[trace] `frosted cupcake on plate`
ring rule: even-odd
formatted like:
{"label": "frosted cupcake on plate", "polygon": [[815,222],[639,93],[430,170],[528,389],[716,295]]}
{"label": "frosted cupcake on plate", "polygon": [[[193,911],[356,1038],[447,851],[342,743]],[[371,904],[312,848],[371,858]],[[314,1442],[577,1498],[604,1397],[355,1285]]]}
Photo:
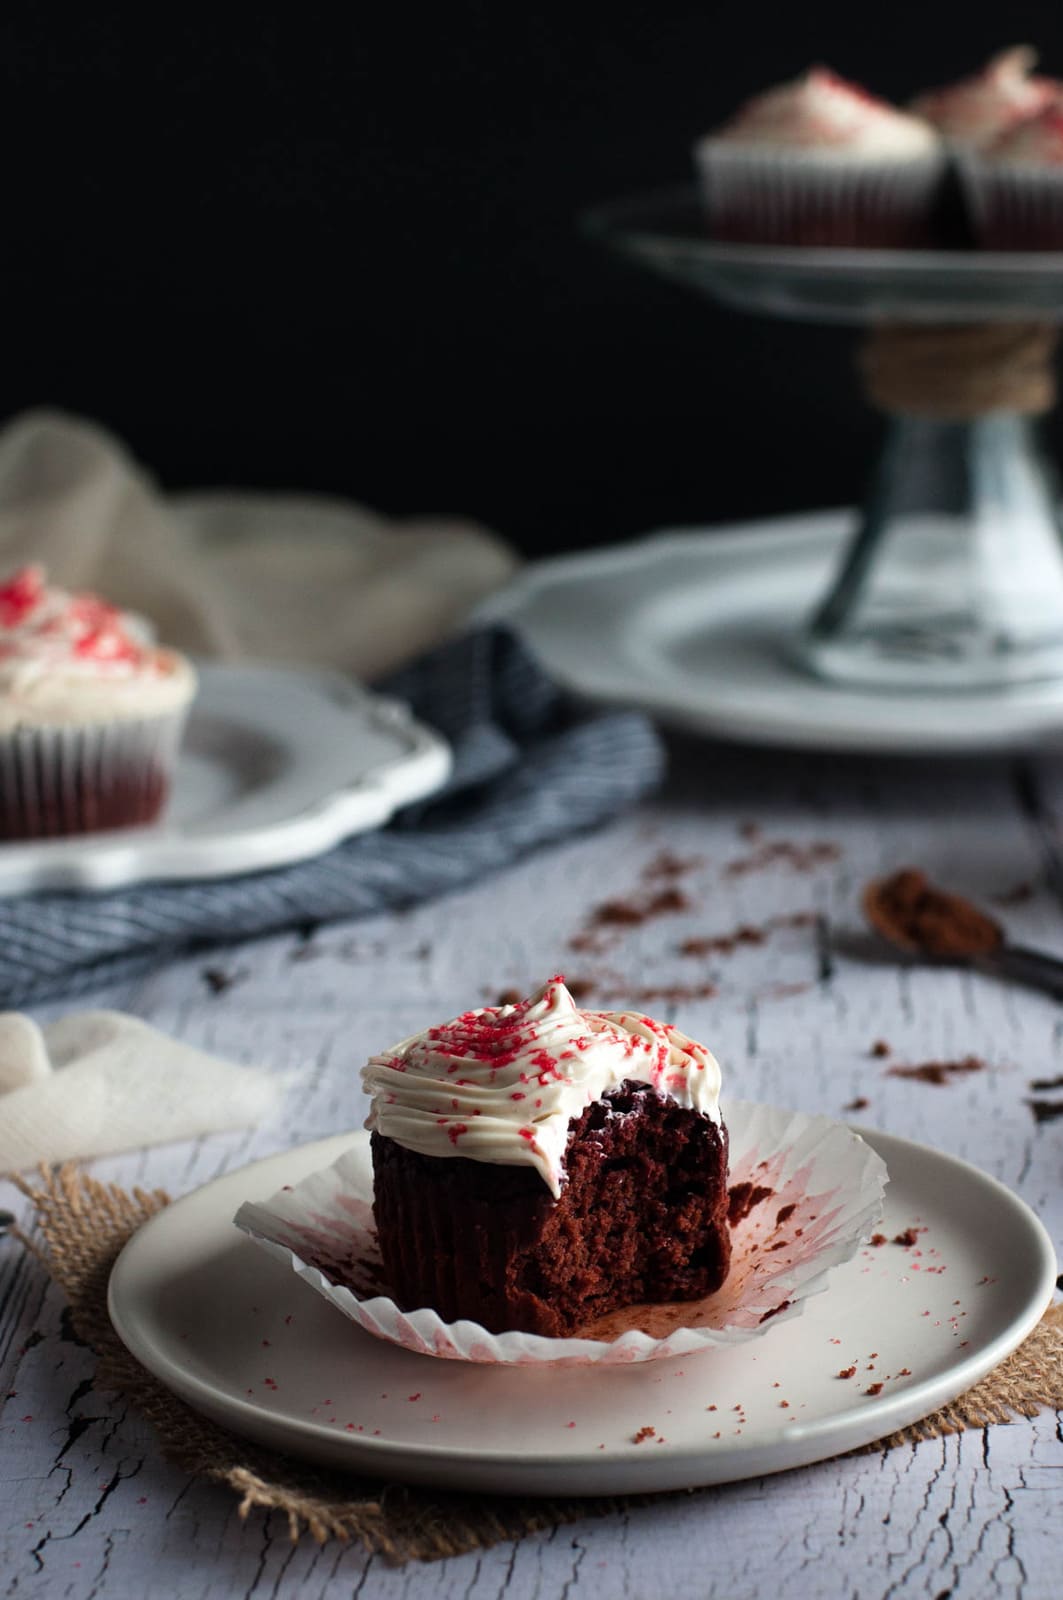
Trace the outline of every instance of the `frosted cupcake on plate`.
{"label": "frosted cupcake on plate", "polygon": [[1063,251],[1063,95],[1034,116],[1013,125],[983,150],[970,155],[961,165],[961,174],[977,238],[984,247],[998,250]]}
{"label": "frosted cupcake on plate", "polygon": [[1063,83],[1034,73],[1038,53],[1028,46],[1015,46],[994,55],[981,71],[951,85],[925,91],[913,101],[910,110],[932,124],[958,153],[984,149],[1018,124],[1038,114],[1063,94]]}
{"label": "frosted cupcake on plate", "polygon": [[898,109],[819,65],[795,81],[754,97],[725,126],[699,140],[694,153],[714,236],[731,241],[796,246],[903,248],[929,243],[935,204],[947,163],[940,134],[921,118]]}
{"label": "frosted cupcake on plate", "polygon": [[0,839],[46,838],[149,823],[159,817],[166,800],[185,718],[196,689],[195,672],[183,655],[154,645],[148,625],[89,593],[71,593],[48,584],[43,568],[28,565],[0,583]]}

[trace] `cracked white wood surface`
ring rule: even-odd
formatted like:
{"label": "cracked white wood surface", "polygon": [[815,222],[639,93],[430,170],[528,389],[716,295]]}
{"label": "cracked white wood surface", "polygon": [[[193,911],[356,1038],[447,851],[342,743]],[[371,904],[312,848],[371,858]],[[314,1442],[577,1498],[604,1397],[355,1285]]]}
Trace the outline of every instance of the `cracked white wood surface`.
{"label": "cracked white wood surface", "polygon": [[[1036,892],[1001,913],[1019,939],[1063,952],[1063,882],[1055,813],[1063,814],[1063,763],[883,763],[763,756],[692,744],[679,746],[667,796],[600,833],[544,854],[474,889],[406,914],[269,941],[170,965],[146,980],[98,995],[208,1049],[300,1075],[275,1125],[95,1163],[99,1176],[184,1192],[252,1158],[358,1124],[364,1111],[357,1070],[370,1050],[511,986],[526,988],[560,967],[576,978],[609,973],[633,988],[718,983],[717,996],[655,1004],[719,1053],[730,1092],[835,1114],[862,1095],[867,1123],[926,1141],[978,1163],[1015,1189],[1043,1215],[1058,1243],[1063,1227],[1063,1119],[1036,1121],[1028,1100],[1063,1101],[1063,1091],[1031,1091],[1030,1082],[1063,1074],[1063,1011],[1050,999],[955,971],[905,971],[869,958],[855,902],[867,876],[910,862],[986,901],[1029,881]],[[235,1596],[520,1597],[650,1597],[790,1600],[1058,1595],[1063,1443],[1056,1415],[681,1497],[435,1565],[393,1570],[357,1549],[290,1545],[281,1518],[240,1521],[228,1492],[193,1481],[161,1460],[150,1429],[134,1412],[91,1389],[92,1355],[74,1339],[61,1300],[33,1261],[11,1242],[0,1246],[0,1452],[2,1484],[0,1595],[228,1600]],[[703,860],[680,881],[691,908],[623,930],[606,956],[570,950],[589,904],[638,889],[641,869],[663,850]],[[681,940],[808,909],[818,918],[706,962],[676,954]],[[978,1054],[988,1068],[941,1087],[892,1079],[867,1051],[880,1036],[907,1062]],[[836,843],[839,856],[802,872],[780,860],[759,870],[727,871],[753,852],[741,824],[757,824],[766,840]],[[202,972],[222,968],[235,982],[213,995]],[[26,1210],[12,1189],[0,1184],[0,1205]]]}

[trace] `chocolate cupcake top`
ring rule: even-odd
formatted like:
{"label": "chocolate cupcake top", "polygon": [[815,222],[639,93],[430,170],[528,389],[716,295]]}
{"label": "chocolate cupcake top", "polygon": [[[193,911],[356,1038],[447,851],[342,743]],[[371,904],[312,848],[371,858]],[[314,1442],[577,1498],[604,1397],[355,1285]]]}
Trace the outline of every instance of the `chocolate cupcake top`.
{"label": "chocolate cupcake top", "polygon": [[949,140],[968,149],[982,149],[1023,120],[1036,115],[1063,94],[1063,83],[1046,77],[1032,75],[1038,54],[1029,46],[1015,46],[995,55],[980,72],[954,84],[927,91],[916,98],[911,109],[936,127]]}
{"label": "chocolate cupcake top", "polygon": [[48,584],[42,567],[28,565],[0,584],[0,731],[7,732],[19,726],[57,726],[156,716],[182,707],[195,692],[195,673],[182,655],[153,645],[148,625],[89,593],[71,593]]}
{"label": "chocolate cupcake top", "polygon": [[718,142],[740,149],[767,151],[780,155],[828,157],[843,160],[904,160],[924,157],[937,151],[940,137],[923,119],[894,107],[822,66],[815,66],[794,81],[767,91],[748,101],[723,128],[707,136],[703,143]]}
{"label": "chocolate cupcake top", "polygon": [[719,1122],[720,1067],[709,1051],[673,1026],[635,1012],[581,1012],[559,975],[533,996],[518,1004],[472,1010],[447,1023],[428,1029],[373,1057],[363,1071],[363,1083],[373,1100],[366,1126],[420,1154],[436,1157],[465,1157],[496,1165],[534,1165],[555,1197],[560,1194],[570,1120],[625,1080],[651,1085],[662,1095]]}
{"label": "chocolate cupcake top", "polygon": [[1028,118],[1009,129],[982,152],[983,159],[992,164],[1057,169],[1063,167],[1063,97],[1047,107],[1034,117]]}

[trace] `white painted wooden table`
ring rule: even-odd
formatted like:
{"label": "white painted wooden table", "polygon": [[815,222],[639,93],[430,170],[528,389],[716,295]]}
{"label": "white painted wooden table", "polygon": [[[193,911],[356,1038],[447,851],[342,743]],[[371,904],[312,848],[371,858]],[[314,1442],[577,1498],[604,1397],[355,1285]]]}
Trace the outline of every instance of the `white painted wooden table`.
{"label": "white painted wooden table", "polygon": [[[169,966],[139,983],[98,995],[208,1049],[299,1074],[299,1086],[274,1126],[97,1163],[99,1176],[184,1192],[256,1156],[358,1124],[364,1112],[357,1071],[369,1051],[514,986],[525,990],[559,968],[578,978],[608,969],[630,987],[719,985],[717,996],[655,1005],[717,1050],[731,1092],[835,1114],[863,1095],[869,1124],[925,1140],[980,1164],[1020,1192],[1044,1217],[1058,1243],[1063,1227],[1063,1120],[1035,1122],[1029,1082],[1063,1073],[1063,1011],[1049,999],[961,973],[899,970],[861,953],[857,892],[868,875],[908,863],[986,900],[1033,881],[1035,895],[1001,913],[1022,940],[1063,951],[1062,887],[1054,815],[1063,815],[1063,763],[877,763],[770,756],[690,743],[676,746],[673,781],[665,797],[603,832],[544,854],[477,888],[408,914],[323,930],[307,944],[291,936]],[[1059,1591],[1063,1450],[1055,1415],[672,1500],[436,1565],[392,1570],[357,1549],[290,1545],[281,1518],[238,1521],[233,1497],[163,1464],[146,1423],[91,1390],[92,1355],[72,1338],[59,1295],[12,1242],[0,1246],[0,1512],[4,1538],[0,1588],[6,1596],[133,1597],[399,1596],[640,1597],[807,1600],[811,1597],[1046,1597]],[[692,907],[623,931],[606,957],[569,949],[591,903],[639,890],[641,870],[663,850],[704,860],[680,881]],[[811,908],[819,919],[707,961],[677,955],[681,940]],[[904,1062],[979,1054],[990,1067],[941,1087],[891,1078],[868,1048],[883,1037]],[[779,860],[758,870],[732,870],[755,853],[742,824],[757,824],[766,840],[835,843],[839,855],[806,871]],[[208,966],[232,973],[233,986],[214,995],[201,974]],[[0,1204],[25,1212],[13,1190],[0,1184]]]}

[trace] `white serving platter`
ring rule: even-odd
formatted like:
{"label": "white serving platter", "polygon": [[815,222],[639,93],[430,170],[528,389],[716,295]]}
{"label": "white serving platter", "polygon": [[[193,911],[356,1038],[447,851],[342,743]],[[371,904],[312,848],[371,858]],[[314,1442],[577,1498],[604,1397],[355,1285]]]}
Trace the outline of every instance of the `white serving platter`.
{"label": "white serving platter", "polygon": [[476,1365],[411,1353],[360,1330],[235,1228],[231,1218],[242,1201],[299,1181],[367,1138],[350,1132],[274,1156],[216,1180],[157,1214],[125,1247],[112,1274],[108,1303],[117,1332],[138,1360],[191,1406],[239,1434],[310,1461],[384,1478],[484,1492],[591,1495],[700,1486],[783,1471],[863,1445],[914,1421],[963,1392],[1003,1359],[1035,1325],[1051,1297],[1057,1265],[1048,1235],[1031,1210],[1002,1185],[965,1163],[904,1139],[861,1129],[891,1171],[882,1232],[890,1238],[917,1227],[917,1243],[864,1247],[796,1317],[749,1343],[657,1363],[597,1369]]}
{"label": "white serving platter", "polygon": [[0,896],[43,890],[106,890],[143,882],[222,878],[289,864],[321,854],[350,835],[381,826],[402,806],[427,797],[444,783],[451,769],[451,754],[442,736],[416,721],[405,706],[370,692],[340,673],[259,666],[201,665],[200,690],[191,713],[166,814],[157,825],[53,840],[0,843]]}

